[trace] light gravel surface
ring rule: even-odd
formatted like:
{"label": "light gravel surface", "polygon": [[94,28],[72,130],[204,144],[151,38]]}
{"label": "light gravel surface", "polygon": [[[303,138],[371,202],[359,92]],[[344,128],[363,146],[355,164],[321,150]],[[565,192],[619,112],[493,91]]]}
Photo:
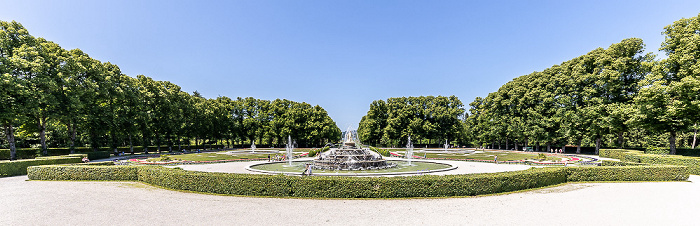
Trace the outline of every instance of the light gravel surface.
{"label": "light gravel surface", "polygon": [[[525,170],[531,167],[527,165],[509,164],[499,164],[475,162],[457,161],[433,160],[429,160],[427,161],[450,164],[458,167],[456,169],[447,171],[435,172],[429,174],[436,175],[462,174],[485,173],[489,173]],[[181,165],[168,167],[179,167],[185,170],[212,172],[237,173],[258,173],[256,172],[246,170],[244,167],[255,164],[268,162],[266,161],[255,161],[251,162],[234,162],[210,164]],[[385,158],[388,160],[403,160],[405,159],[393,158]],[[312,160],[312,158],[302,158],[301,160]],[[412,176],[417,174],[409,174],[406,176]],[[424,160],[415,160],[419,162]]]}
{"label": "light gravel surface", "polygon": [[524,192],[501,195],[463,198],[373,200],[334,200],[259,198],[209,195],[165,190],[134,182],[81,182],[59,181],[28,181],[26,176],[0,178],[0,225],[698,225],[698,212],[700,208],[700,176],[691,176],[690,182],[598,183],[578,183]]}

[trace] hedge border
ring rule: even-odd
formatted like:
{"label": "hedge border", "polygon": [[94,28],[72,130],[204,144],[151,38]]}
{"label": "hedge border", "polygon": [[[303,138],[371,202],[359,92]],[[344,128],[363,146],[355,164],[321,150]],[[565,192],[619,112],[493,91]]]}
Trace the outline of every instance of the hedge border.
{"label": "hedge border", "polygon": [[74,163],[78,163],[82,162],[82,158],[87,156],[84,154],[70,154],[72,155],[62,156],[40,157],[33,159],[25,159],[12,161],[6,160],[0,160],[0,177],[23,175],[27,175],[27,168],[32,166],[49,165],[59,164]]}
{"label": "hedge border", "polygon": [[556,167],[534,168],[522,171],[476,174],[446,175],[442,176],[430,175],[403,177],[308,177],[254,174],[240,174],[188,171],[177,168],[169,168],[157,166],[124,166],[51,165],[29,167],[29,178],[33,180],[101,180],[136,181],[168,189],[206,193],[247,196],[318,198],[396,198],[474,196],[508,192],[551,186],[569,182],[620,181],[678,181],[687,180],[688,174],[684,166],[624,166],[602,167]]}
{"label": "hedge border", "polygon": [[654,165],[673,165],[686,166],[690,174],[700,175],[700,157],[693,157],[673,155],[667,155],[645,154],[641,151],[622,149],[601,149],[599,155],[603,157],[619,159],[623,162],[634,163],[640,163]]}

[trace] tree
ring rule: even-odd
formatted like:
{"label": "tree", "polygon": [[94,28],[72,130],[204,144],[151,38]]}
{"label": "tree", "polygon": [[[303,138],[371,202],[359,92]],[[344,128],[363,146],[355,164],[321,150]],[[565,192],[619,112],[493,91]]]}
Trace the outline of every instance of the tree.
{"label": "tree", "polygon": [[16,160],[16,152],[15,129],[28,110],[26,106],[29,95],[28,85],[24,79],[24,73],[21,69],[20,65],[17,65],[12,59],[17,57],[17,53],[16,49],[24,45],[31,45],[35,40],[22,25],[14,21],[10,22],[0,21],[0,119],[0,124],[2,124],[4,133],[7,139],[9,146],[12,160]]}

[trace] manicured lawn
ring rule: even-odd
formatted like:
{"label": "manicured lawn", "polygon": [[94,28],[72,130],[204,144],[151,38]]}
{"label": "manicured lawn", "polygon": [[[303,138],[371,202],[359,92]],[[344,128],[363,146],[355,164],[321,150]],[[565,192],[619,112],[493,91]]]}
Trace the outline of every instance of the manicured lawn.
{"label": "manicured lawn", "polygon": [[[236,154],[219,154],[215,152],[211,152],[209,153],[195,153],[179,155],[169,155],[169,158],[173,160],[178,159],[176,160],[191,161],[213,161],[220,160],[241,159],[250,159],[263,158],[267,158],[268,154],[267,153],[261,154],[250,154],[246,153]],[[159,161],[162,158],[158,157],[159,158],[151,158],[147,160]],[[280,156],[284,153],[280,152]],[[294,154],[300,154],[299,152]]]}
{"label": "manicured lawn", "polygon": [[[516,160],[535,159],[538,157],[538,153],[520,153],[504,151],[486,151],[482,153],[463,154],[465,153],[427,153],[425,158],[441,158],[464,159],[472,159],[489,160],[493,160],[495,155],[497,155],[499,161],[511,161]],[[548,156],[547,160],[553,160],[557,161],[562,159],[560,158],[554,157]],[[421,152],[414,152],[414,156],[422,156],[425,154]]]}

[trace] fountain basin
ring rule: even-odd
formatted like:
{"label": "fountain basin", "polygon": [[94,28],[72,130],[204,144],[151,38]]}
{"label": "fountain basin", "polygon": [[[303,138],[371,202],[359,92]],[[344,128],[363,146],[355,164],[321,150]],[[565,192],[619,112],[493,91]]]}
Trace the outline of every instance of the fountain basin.
{"label": "fountain basin", "polygon": [[[395,166],[390,168],[357,170],[329,169],[313,169],[313,176],[387,176],[410,175],[422,174],[453,170],[458,168],[451,164],[420,160],[413,160],[409,166],[408,161],[400,160],[385,160],[387,164],[391,164]],[[271,174],[301,175],[304,170],[307,163],[312,163],[308,160],[292,161],[292,167],[289,167],[287,162],[268,162],[250,165],[246,167],[246,170],[262,173]]]}

